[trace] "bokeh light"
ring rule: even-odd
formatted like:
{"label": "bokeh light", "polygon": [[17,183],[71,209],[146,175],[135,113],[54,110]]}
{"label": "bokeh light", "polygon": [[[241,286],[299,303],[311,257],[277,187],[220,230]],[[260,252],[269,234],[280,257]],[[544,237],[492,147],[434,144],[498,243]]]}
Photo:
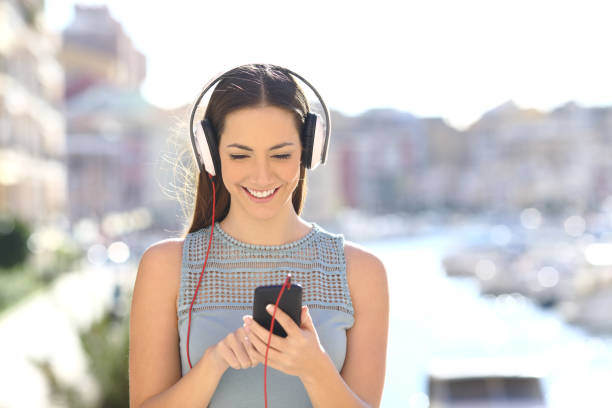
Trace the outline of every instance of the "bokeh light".
{"label": "bokeh light", "polygon": [[94,265],[98,266],[103,265],[106,261],[108,257],[107,250],[105,246],[100,244],[95,244],[90,246],[87,252],[87,257],[88,261]]}
{"label": "bokeh light", "polygon": [[521,213],[520,217],[521,223],[524,228],[533,230],[538,229],[541,225],[542,221],[542,217],[541,213],[538,209],[534,208],[525,208]]}
{"label": "bokeh light", "polygon": [[584,218],[578,215],[574,215],[567,218],[564,223],[564,228],[567,234],[574,237],[580,237],[585,232],[586,228],[586,222]]}
{"label": "bokeh light", "polygon": [[94,242],[98,239],[99,234],[98,229],[98,225],[96,221],[90,218],[83,218],[74,225],[73,230],[73,234],[75,239],[80,243],[85,245],[90,244]]}
{"label": "bokeh light", "polygon": [[108,258],[112,261],[116,263],[122,263],[126,262],[129,258],[130,254],[129,248],[127,244],[121,241],[117,241],[112,243],[108,248]]}
{"label": "bokeh light", "polygon": [[475,267],[475,272],[478,277],[483,280],[489,280],[493,278],[496,274],[496,267],[494,262],[487,259],[483,259],[478,261]]}
{"label": "bokeh light", "polygon": [[559,272],[553,267],[549,266],[545,266],[540,269],[537,274],[537,278],[540,285],[545,288],[551,288],[557,285],[559,281]]}
{"label": "bokeh light", "polygon": [[587,245],[584,251],[585,260],[591,264],[591,265],[600,266],[612,265],[612,243],[592,243]]}

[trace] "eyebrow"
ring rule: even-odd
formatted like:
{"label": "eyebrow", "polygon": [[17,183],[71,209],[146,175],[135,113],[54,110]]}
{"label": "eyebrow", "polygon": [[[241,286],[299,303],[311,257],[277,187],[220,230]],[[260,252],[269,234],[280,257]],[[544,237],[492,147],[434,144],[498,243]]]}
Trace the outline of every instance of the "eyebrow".
{"label": "eyebrow", "polygon": [[[235,143],[233,143],[226,146],[227,147],[235,147],[252,152],[254,150],[253,149],[247,146]],[[294,145],[294,143],[292,142],[283,142],[285,143],[278,144],[269,148],[269,150],[273,150],[281,148],[285,146]]]}

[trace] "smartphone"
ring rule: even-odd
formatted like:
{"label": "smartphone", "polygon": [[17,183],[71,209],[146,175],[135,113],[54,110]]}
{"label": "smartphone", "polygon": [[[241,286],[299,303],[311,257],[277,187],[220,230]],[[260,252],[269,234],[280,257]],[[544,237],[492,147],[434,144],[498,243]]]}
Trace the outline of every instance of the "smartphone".
{"label": "smartphone", "polygon": [[[267,304],[275,305],[283,285],[269,285],[267,286],[259,286],[254,291],[253,314],[253,319],[263,327],[269,330],[273,316],[267,312],[265,308]],[[302,298],[303,288],[300,284],[291,283],[290,287],[285,287],[282,296],[278,305],[279,309],[283,311],[292,318],[297,325],[301,327],[301,318]],[[280,324],[277,318],[275,318],[273,334],[283,337],[287,337],[287,334]]]}

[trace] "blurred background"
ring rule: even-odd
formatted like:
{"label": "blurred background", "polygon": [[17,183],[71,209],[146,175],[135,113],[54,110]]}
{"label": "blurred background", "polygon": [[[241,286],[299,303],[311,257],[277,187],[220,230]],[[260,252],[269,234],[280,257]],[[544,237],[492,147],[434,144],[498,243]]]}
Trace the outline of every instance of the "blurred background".
{"label": "blurred background", "polygon": [[612,56],[608,51],[612,30],[608,2],[509,1],[332,3],[222,2],[82,2],[54,0],[0,0],[0,385],[0,407],[128,407],[129,306],[138,262],[144,250],[158,240],[182,235],[191,208],[187,117],[191,102],[211,77],[239,63],[264,62],[285,66],[303,75],[320,91],[332,113],[332,137],[327,164],[310,173],[304,218],[373,250],[386,264],[390,289],[390,325],[383,407],[536,407],[611,406],[612,350]]}

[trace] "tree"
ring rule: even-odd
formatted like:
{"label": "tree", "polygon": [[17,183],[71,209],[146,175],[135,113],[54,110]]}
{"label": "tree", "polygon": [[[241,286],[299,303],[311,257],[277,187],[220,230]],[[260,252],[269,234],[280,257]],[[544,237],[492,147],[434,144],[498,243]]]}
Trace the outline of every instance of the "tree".
{"label": "tree", "polygon": [[21,264],[25,262],[29,253],[27,246],[27,241],[30,235],[30,231],[27,225],[20,220],[8,214],[0,214],[0,268],[4,268],[8,269]]}

